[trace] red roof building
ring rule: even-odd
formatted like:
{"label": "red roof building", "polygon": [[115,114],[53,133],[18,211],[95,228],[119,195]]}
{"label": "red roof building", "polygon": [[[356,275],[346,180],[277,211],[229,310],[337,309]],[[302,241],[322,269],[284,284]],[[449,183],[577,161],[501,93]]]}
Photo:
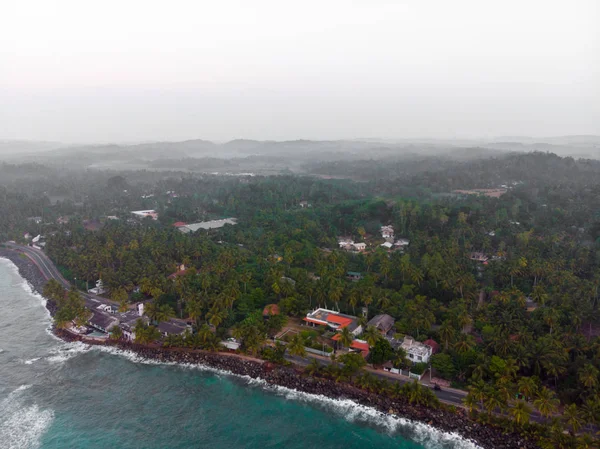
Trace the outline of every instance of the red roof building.
{"label": "red roof building", "polygon": [[178,271],[168,276],[168,279],[172,280],[178,278],[176,277],[182,276],[186,274],[187,270],[185,267],[185,265],[181,264]]}
{"label": "red roof building", "polygon": [[182,227],[187,225],[187,223],[183,222],[176,222],[172,225],[175,227]]}
{"label": "red roof building", "polygon": [[432,354],[436,354],[439,350],[440,347],[438,343],[435,341],[431,339],[430,339],[423,341],[423,344],[430,346],[432,349]]}
{"label": "red roof building", "polygon": [[278,315],[280,314],[280,310],[278,305],[276,304],[270,304],[266,306],[265,307],[263,311],[263,317],[267,317],[271,316]]}

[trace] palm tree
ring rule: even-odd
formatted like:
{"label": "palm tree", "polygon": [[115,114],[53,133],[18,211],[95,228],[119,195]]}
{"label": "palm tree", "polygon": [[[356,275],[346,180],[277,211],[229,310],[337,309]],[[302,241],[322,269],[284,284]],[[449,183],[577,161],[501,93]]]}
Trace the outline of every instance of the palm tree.
{"label": "palm tree", "polygon": [[226,317],[226,313],[215,304],[206,315],[208,322],[216,328],[224,321]]}
{"label": "palm tree", "polygon": [[474,344],[472,337],[468,335],[463,335],[454,345],[454,349],[460,354],[464,354],[470,351],[472,348]]}
{"label": "palm tree", "polygon": [[478,402],[474,395],[470,393],[463,399],[464,406],[465,405],[466,406],[470,414],[471,413],[472,413],[474,409],[478,408]]}
{"label": "palm tree", "polygon": [[521,377],[518,382],[518,391],[527,399],[534,397],[538,389],[536,378],[532,377]]}
{"label": "palm tree", "polygon": [[166,321],[172,316],[174,315],[174,311],[173,310],[170,306],[166,304],[161,304],[158,308],[155,315],[155,319],[157,323],[157,324],[161,322]]}
{"label": "palm tree", "polygon": [[597,449],[597,443],[595,439],[591,436],[589,434],[585,433],[577,438],[576,444],[576,448],[579,449]]}
{"label": "palm tree", "polygon": [[484,406],[487,411],[489,416],[491,416],[494,410],[498,409],[502,410],[506,404],[500,394],[497,390],[487,389],[486,393],[486,397],[484,400]]}
{"label": "palm tree", "polygon": [[110,338],[114,340],[119,340],[122,338],[123,334],[122,330],[120,326],[114,326],[111,331],[110,334]]}
{"label": "palm tree", "polygon": [[517,425],[521,426],[529,422],[530,415],[531,413],[531,409],[525,402],[521,401],[517,401],[514,405],[509,411],[510,414],[513,418]]}
{"label": "palm tree", "polygon": [[287,349],[290,355],[303,357],[306,356],[306,351],[305,347],[304,342],[300,334],[295,334],[290,340],[287,346]]}
{"label": "palm tree", "polygon": [[578,375],[579,380],[581,384],[583,384],[586,388],[591,389],[595,389],[598,385],[598,376],[599,372],[597,368],[589,363],[579,370]]}
{"label": "palm tree", "polygon": [[351,345],[354,339],[354,336],[347,326],[346,328],[345,326],[339,334],[339,342],[343,347],[350,348]]}
{"label": "palm tree", "polygon": [[444,343],[444,347],[447,352],[450,342],[454,339],[455,331],[451,324],[449,320],[445,320],[442,324],[439,330],[439,334],[441,339]]}
{"label": "palm tree", "polygon": [[545,417],[548,417],[555,413],[558,408],[559,402],[555,396],[554,392],[543,386],[537,393],[537,397],[534,401],[534,405],[541,415]]}
{"label": "palm tree", "polygon": [[563,412],[563,417],[565,418],[567,425],[569,425],[571,429],[572,434],[576,434],[581,428],[585,424],[581,413],[576,404],[571,404],[565,408]]}
{"label": "palm tree", "polygon": [[382,338],[380,332],[373,326],[367,326],[367,327],[363,334],[362,333],[362,337],[371,347],[375,345],[380,338]]}
{"label": "palm tree", "polygon": [[474,400],[479,402],[482,409],[483,407],[484,401],[486,397],[486,390],[487,386],[482,380],[478,380],[478,381],[474,383],[468,387],[469,393],[473,398]]}
{"label": "palm tree", "polygon": [[199,327],[199,321],[202,315],[203,309],[203,304],[197,297],[186,302],[186,311],[189,318],[195,321],[197,327]]}
{"label": "palm tree", "polygon": [[319,373],[321,369],[321,365],[316,358],[312,358],[310,363],[306,366],[305,371],[307,374],[312,375]]}

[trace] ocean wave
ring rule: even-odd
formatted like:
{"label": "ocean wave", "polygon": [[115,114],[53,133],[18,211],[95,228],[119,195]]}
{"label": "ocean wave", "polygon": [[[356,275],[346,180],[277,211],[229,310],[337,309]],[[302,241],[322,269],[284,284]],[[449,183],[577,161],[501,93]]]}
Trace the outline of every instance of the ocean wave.
{"label": "ocean wave", "polygon": [[362,423],[376,426],[391,434],[400,434],[422,445],[428,449],[482,449],[476,443],[463,437],[457,433],[445,432],[427,424],[421,422],[383,413],[374,408],[365,406],[348,399],[335,399],[322,395],[307,393],[286,387],[270,384],[263,379],[238,374],[201,364],[170,362],[164,362],[145,358],[132,351],[106,346],[94,346],[94,348],[102,352],[123,357],[134,363],[153,365],[175,366],[186,369],[195,369],[221,376],[222,375],[234,377],[244,380],[249,386],[255,386],[283,397],[288,400],[307,403],[318,406],[324,406],[331,410],[341,417],[351,422]]}
{"label": "ocean wave", "polygon": [[480,446],[456,433],[445,432],[425,423],[420,422],[393,415],[383,413],[371,407],[365,406],[348,399],[334,399],[327,396],[307,393],[281,386],[271,385],[261,379],[253,379],[253,383],[261,384],[262,388],[272,391],[288,400],[324,406],[333,411],[341,417],[351,422],[370,424],[382,428],[389,434],[399,434],[405,436],[429,449],[480,449]]}
{"label": "ocean wave", "polygon": [[29,365],[30,365],[37,361],[41,359],[41,357],[36,357],[38,358],[34,358],[27,360],[23,361],[24,364]]}
{"label": "ocean wave", "polygon": [[88,352],[91,348],[91,346],[81,342],[73,342],[71,343],[66,343],[60,347],[53,349],[50,353],[51,355],[47,356],[46,360],[51,363],[63,363],[80,354]]}
{"label": "ocean wave", "polygon": [[2,447],[8,449],[30,449],[38,446],[41,438],[50,425],[54,417],[54,412],[51,410],[41,410],[37,404],[25,405],[20,393],[32,386],[30,385],[22,385],[14,391],[5,399],[0,404],[0,438],[2,442]]}

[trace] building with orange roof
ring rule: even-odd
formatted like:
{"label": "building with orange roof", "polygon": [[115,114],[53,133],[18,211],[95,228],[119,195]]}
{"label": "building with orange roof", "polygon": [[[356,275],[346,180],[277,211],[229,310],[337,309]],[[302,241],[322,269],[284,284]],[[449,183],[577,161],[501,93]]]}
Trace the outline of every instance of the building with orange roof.
{"label": "building with orange roof", "polygon": [[324,326],[331,330],[338,331],[346,327],[355,335],[359,335],[362,331],[362,326],[359,325],[357,317],[344,314],[331,310],[322,308],[319,308],[311,312],[309,312],[303,320],[306,324],[313,327],[320,326]]}

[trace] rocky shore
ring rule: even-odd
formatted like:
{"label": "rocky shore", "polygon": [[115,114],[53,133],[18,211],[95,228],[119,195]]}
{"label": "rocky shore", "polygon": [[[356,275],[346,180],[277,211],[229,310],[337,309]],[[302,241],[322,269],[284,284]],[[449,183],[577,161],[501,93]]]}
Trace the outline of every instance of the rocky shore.
{"label": "rocky shore", "polygon": [[[511,449],[516,448],[531,449],[538,448],[536,444],[515,433],[506,433],[500,428],[480,424],[470,419],[465,411],[461,410],[454,412],[412,405],[383,396],[367,392],[345,383],[337,383],[332,380],[304,375],[300,369],[275,365],[263,361],[228,353],[217,353],[194,350],[141,345],[122,341],[93,341],[61,329],[54,329],[55,334],[66,341],[83,341],[89,344],[106,345],[133,352],[141,357],[162,362],[188,364],[201,364],[243,376],[264,380],[269,384],[281,386],[307,393],[326,396],[335,399],[349,399],[359,404],[374,408],[383,414],[390,414],[416,421],[424,422],[442,431],[456,433],[486,449]],[[30,259],[22,257],[19,253],[0,248],[0,256],[10,259],[18,268],[20,273],[40,294],[46,282],[34,263]],[[48,303],[50,313],[54,315],[55,309],[53,304]]]}

